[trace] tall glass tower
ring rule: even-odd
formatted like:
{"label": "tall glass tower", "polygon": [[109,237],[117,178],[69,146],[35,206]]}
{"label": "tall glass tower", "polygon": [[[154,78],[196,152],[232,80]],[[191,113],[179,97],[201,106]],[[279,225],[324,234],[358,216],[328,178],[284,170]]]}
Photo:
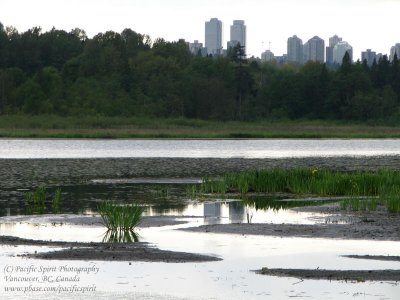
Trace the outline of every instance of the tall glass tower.
{"label": "tall glass tower", "polygon": [[230,43],[228,43],[232,46],[236,46],[238,43],[242,46],[246,47],[246,26],[244,21],[242,20],[234,20],[233,23],[230,28]]}
{"label": "tall glass tower", "polygon": [[216,18],[211,18],[210,21],[205,22],[205,46],[207,50],[207,54],[216,55],[220,55],[222,52],[222,22]]}

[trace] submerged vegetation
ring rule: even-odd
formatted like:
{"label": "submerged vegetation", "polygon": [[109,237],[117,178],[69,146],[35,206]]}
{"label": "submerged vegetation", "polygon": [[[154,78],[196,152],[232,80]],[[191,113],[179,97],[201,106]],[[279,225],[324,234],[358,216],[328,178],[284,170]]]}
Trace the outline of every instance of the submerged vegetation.
{"label": "submerged vegetation", "polygon": [[55,192],[53,197],[49,201],[47,198],[46,186],[42,185],[38,187],[32,192],[28,192],[24,194],[25,204],[25,208],[28,214],[34,213],[43,214],[50,210],[54,213],[60,213],[61,195],[61,190],[59,187]]}
{"label": "submerged vegetation", "polygon": [[382,169],[375,171],[360,171],[344,172],[313,169],[294,169],[290,170],[278,169],[251,171],[237,173],[228,173],[219,178],[213,179],[205,179],[197,190],[200,193],[213,193],[224,194],[230,192],[234,192],[244,194],[252,192],[257,193],[286,193],[313,196],[345,196],[349,198],[342,201],[341,206],[345,209],[350,208],[354,210],[375,210],[378,204],[384,205],[389,212],[400,212],[400,171],[387,169]]}

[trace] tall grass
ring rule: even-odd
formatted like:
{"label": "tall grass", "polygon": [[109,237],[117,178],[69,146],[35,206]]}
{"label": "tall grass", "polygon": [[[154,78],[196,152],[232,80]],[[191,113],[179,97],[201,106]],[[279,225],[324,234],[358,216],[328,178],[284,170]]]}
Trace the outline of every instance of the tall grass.
{"label": "tall grass", "polygon": [[286,120],[243,122],[235,121],[223,122],[219,121],[178,118],[163,119],[155,118],[118,116],[110,117],[100,115],[76,116],[41,115],[31,115],[18,114],[0,116],[0,137],[58,138],[390,138],[400,138],[400,128],[393,126],[372,126],[368,124],[358,123],[349,124],[341,121],[301,120],[292,121]]}
{"label": "tall grass", "polygon": [[98,207],[98,212],[100,213],[103,223],[108,230],[115,231],[133,231],[136,226],[141,222],[142,218],[143,208],[136,205],[130,205],[124,206],[118,205],[110,201],[103,201]]}
{"label": "tall grass", "polygon": [[[299,168],[290,170],[278,169],[251,171],[236,173],[228,173],[217,179],[206,179],[199,189],[199,192],[206,193],[218,193],[223,194],[227,192],[234,192],[244,194],[251,192],[260,193],[286,193],[307,195],[330,196],[349,196],[349,201],[343,206],[350,207],[355,210],[366,209],[371,210],[376,209],[378,202],[385,205],[389,212],[400,212],[400,171],[387,169],[380,169],[376,171],[361,171],[345,172]],[[367,201],[361,197],[370,196]]]}

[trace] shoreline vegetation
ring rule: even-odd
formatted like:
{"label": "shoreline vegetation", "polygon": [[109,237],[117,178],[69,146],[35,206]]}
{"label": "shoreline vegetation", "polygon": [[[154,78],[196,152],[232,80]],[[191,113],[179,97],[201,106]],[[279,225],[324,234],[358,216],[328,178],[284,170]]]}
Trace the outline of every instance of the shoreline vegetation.
{"label": "shoreline vegetation", "polygon": [[396,170],[382,168],[374,171],[338,171],[300,168],[288,170],[280,169],[272,169],[227,173],[218,178],[209,179],[205,179],[201,185],[193,190],[193,194],[202,194],[207,193],[223,195],[227,193],[239,193],[244,196],[249,193],[287,193],[295,195],[309,195],[335,197],[347,197],[340,201],[340,205],[343,210],[361,211],[373,211],[377,210],[378,206],[384,206],[387,211],[391,213],[400,213],[400,171]]}
{"label": "shoreline vegetation", "polygon": [[400,128],[378,123],[351,123],[339,121],[305,120],[294,121],[290,120],[260,121],[251,122],[235,121],[222,121],[176,118],[157,119],[153,118],[120,117],[90,116],[81,117],[75,116],[64,117],[55,115],[39,115],[35,116],[21,114],[23,115],[8,115],[0,116],[0,138],[65,138],[88,139],[150,139],[154,138],[161,139],[265,139],[270,138],[317,139],[331,138],[348,139],[354,138],[361,139],[375,138],[379,139],[390,138],[400,138]]}

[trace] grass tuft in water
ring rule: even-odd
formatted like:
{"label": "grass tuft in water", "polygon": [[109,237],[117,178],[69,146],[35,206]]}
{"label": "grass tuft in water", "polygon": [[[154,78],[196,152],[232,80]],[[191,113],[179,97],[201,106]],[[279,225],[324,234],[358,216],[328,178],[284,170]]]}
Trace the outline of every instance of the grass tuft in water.
{"label": "grass tuft in water", "polygon": [[61,190],[59,187],[55,192],[54,196],[52,200],[52,207],[53,213],[58,213],[60,212],[61,196]]}
{"label": "grass tuft in water", "polygon": [[131,231],[142,221],[143,208],[133,204],[124,206],[119,205],[114,203],[110,201],[103,201],[98,207],[98,211],[100,214],[104,225],[108,230],[115,231],[120,231],[124,232]]}
{"label": "grass tuft in water", "polygon": [[25,203],[25,207],[28,214],[36,213],[39,214],[44,214],[49,209],[47,208],[51,206],[53,213],[60,213],[61,195],[61,189],[58,188],[55,192],[54,196],[51,201],[52,202],[47,201],[47,188],[43,185],[38,186],[33,192],[28,192],[24,194]]}

